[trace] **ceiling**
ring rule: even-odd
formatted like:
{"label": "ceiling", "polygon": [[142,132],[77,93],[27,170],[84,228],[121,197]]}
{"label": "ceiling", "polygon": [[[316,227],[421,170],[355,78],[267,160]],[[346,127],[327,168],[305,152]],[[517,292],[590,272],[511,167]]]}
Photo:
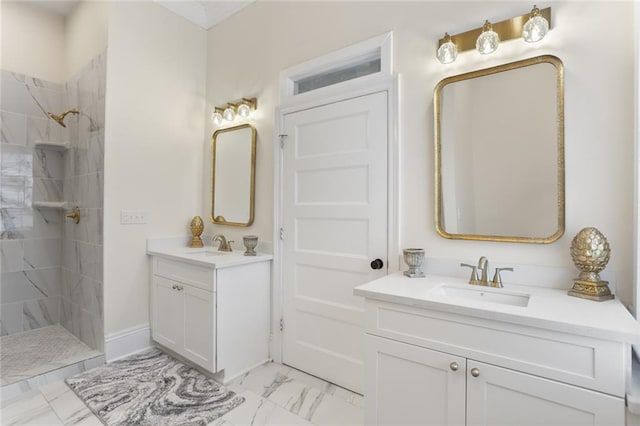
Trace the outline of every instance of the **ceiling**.
{"label": "ceiling", "polygon": [[[153,0],[146,1],[152,1],[183,17],[204,29],[208,29],[232,15],[256,0],[210,0],[206,1],[182,0],[167,1]],[[63,16],[69,15],[81,0],[29,0],[34,4],[53,12]]]}

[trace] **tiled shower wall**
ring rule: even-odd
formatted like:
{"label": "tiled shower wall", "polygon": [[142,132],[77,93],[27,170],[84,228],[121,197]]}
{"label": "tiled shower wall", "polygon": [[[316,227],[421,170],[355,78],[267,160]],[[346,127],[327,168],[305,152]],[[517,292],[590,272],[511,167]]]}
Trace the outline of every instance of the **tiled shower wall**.
{"label": "tiled shower wall", "polygon": [[67,132],[46,116],[46,111],[61,111],[65,104],[65,91],[62,85],[48,82],[3,70],[0,75],[1,80],[0,113],[0,212],[1,216],[0,229],[1,273],[0,292],[1,311],[0,316],[0,334],[5,335],[30,330],[59,322],[61,286],[61,234],[62,214],[60,210],[32,208],[32,201],[53,201],[61,199],[64,174],[64,154],[60,152],[35,149],[35,143],[39,141],[52,141],[61,142],[69,139]]}
{"label": "tiled shower wall", "polygon": [[62,285],[61,324],[93,349],[103,350],[104,341],[103,320],[103,185],[104,156],[105,90],[106,54],[103,53],[92,60],[90,64],[68,82],[66,86],[70,105],[75,106],[80,112],[77,119],[71,120],[69,128],[72,145],[66,156],[65,166],[64,199],[73,201],[80,208],[81,218],[79,225],[67,220],[63,226],[62,257]]}
{"label": "tiled shower wall", "polygon": [[[104,149],[104,105],[106,56],[103,52],[64,86],[13,73],[2,71],[2,90],[0,100],[1,157],[0,206],[2,220],[0,224],[1,276],[0,288],[1,320],[0,334],[5,335],[59,323],[92,348],[103,351],[102,254],[103,157]],[[32,201],[67,201],[70,207],[80,206],[81,218],[79,225],[64,219],[65,210],[32,207]],[[46,110],[58,113],[73,107],[80,111],[79,116],[67,115],[65,129],[46,117]],[[70,148],[65,151],[35,148],[35,141],[70,142]]]}

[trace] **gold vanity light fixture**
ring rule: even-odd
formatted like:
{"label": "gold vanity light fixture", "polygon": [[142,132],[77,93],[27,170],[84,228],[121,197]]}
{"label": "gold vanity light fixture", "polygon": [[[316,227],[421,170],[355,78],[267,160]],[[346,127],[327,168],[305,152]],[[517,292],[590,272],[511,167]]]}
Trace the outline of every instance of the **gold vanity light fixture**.
{"label": "gold vanity light fixture", "polygon": [[257,109],[257,98],[242,98],[240,101],[229,102],[223,106],[215,106],[211,118],[215,125],[222,125],[224,121],[233,122],[238,116],[242,119],[247,119],[251,117],[252,112]]}
{"label": "gold vanity light fixture", "polygon": [[[530,13],[525,14],[495,23],[490,23],[487,19],[482,27],[471,30],[451,36],[447,33],[438,43],[438,49],[436,55],[439,61],[445,65],[456,60],[458,53],[474,49],[483,54],[490,54],[496,50],[500,41],[506,41],[522,37],[526,42],[531,43],[537,42],[543,39],[549,31],[551,19],[551,7],[540,9],[534,5]],[[455,46],[455,55],[451,53]]]}
{"label": "gold vanity light fixture", "polygon": [[221,125],[223,120],[223,116],[222,114],[224,111],[224,109],[219,107],[214,107],[214,111],[211,117],[215,125]]}

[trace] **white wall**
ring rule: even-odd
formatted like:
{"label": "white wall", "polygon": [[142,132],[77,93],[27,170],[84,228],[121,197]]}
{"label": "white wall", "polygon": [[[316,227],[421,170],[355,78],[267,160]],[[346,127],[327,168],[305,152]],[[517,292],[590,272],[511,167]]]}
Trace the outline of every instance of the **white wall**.
{"label": "white wall", "polygon": [[70,15],[65,19],[65,40],[66,48],[64,65],[65,81],[71,78],[91,61],[94,57],[103,52],[107,44],[107,31],[108,3],[103,1],[83,1],[78,4]]}
{"label": "white wall", "polygon": [[0,3],[1,15],[1,59],[0,68],[57,83],[64,83],[66,79],[64,70],[65,50],[65,25],[64,18],[27,2],[3,1]]}
{"label": "white wall", "polygon": [[[105,147],[104,279],[105,335],[149,323],[149,271],[145,244],[148,237],[188,235],[191,218],[201,212],[203,124],[205,89],[205,54],[206,34],[204,30],[161,7],[149,2],[115,2],[110,4],[107,69]],[[121,209],[138,209],[147,211],[147,225],[120,225]]]}
{"label": "white wall", "polygon": [[[255,224],[249,229],[208,225],[238,241],[241,235],[252,232],[264,240],[272,239],[273,160],[272,155],[274,109],[278,104],[278,76],[282,69],[392,30],[394,34],[395,71],[401,75],[400,107],[401,151],[400,246],[425,246],[428,256],[473,261],[483,254],[493,262],[572,267],[569,249],[572,237],[584,226],[596,226],[608,237],[612,248],[612,257],[607,270],[617,273],[618,297],[627,302],[632,300],[633,234],[633,91],[629,90],[633,83],[633,4],[629,2],[553,2],[553,29],[541,45],[531,46],[519,40],[502,44],[494,55],[483,57],[472,52],[459,55],[458,61],[448,66],[441,65],[435,58],[436,41],[446,32],[455,33],[478,27],[485,18],[497,21],[528,12],[528,6],[518,2],[271,2],[259,1],[208,31],[207,112],[212,113],[212,106],[245,96],[258,96],[260,117],[255,120],[258,133],[256,215]],[[558,242],[548,245],[538,245],[447,240],[436,235],[433,214],[433,88],[444,77],[541,54],[552,54],[561,58],[565,64],[566,234]],[[616,31],[609,31],[605,37],[593,28],[601,28],[602,22],[615,22]],[[208,200],[209,172],[205,168],[203,195]],[[210,136],[215,129],[207,120],[206,134]],[[203,207],[203,217],[209,210]]]}

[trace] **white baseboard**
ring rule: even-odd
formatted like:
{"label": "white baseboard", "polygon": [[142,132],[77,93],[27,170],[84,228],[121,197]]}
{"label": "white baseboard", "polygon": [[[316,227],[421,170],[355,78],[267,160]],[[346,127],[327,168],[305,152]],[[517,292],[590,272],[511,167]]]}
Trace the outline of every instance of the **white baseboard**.
{"label": "white baseboard", "polygon": [[148,323],[143,325],[123,330],[119,332],[107,335],[105,339],[105,356],[108,363],[124,357],[144,350],[152,346],[150,326]]}

